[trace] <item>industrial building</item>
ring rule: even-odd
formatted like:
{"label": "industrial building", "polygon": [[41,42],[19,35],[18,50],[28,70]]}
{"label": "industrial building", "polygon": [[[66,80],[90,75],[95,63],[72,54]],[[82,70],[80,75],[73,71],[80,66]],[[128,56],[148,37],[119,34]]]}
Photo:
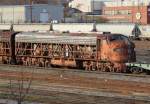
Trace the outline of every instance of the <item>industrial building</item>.
{"label": "industrial building", "polygon": [[117,22],[126,23],[136,23],[146,25],[146,24],[150,24],[150,8],[149,3],[150,5],[150,0],[119,0],[115,1],[111,0],[103,1],[105,0],[72,0],[74,1],[70,2],[70,6],[79,10],[85,14],[91,15],[93,17],[91,18],[98,17],[99,17],[105,20],[107,21],[105,22],[115,23],[113,22],[119,23]]}
{"label": "industrial building", "polygon": [[10,5],[0,6],[0,22],[3,23],[26,23],[30,22],[37,23],[44,23],[52,21],[59,21],[63,20],[64,16],[63,7],[62,5],[56,5],[40,4],[34,4],[32,5]]}
{"label": "industrial building", "polygon": [[99,0],[72,0],[69,4],[70,7],[75,8],[83,12],[87,13],[91,13],[91,12],[95,14],[100,14],[100,12],[101,12],[104,5],[104,2]]}
{"label": "industrial building", "polygon": [[123,7],[124,6],[120,7],[104,7],[103,12],[103,17],[108,19],[111,22],[128,22],[133,23],[146,24],[150,24],[150,7],[148,6],[127,6]]}
{"label": "industrial building", "polygon": [[118,2],[105,2],[105,7],[104,5],[103,10],[102,17],[103,17],[109,20],[109,22],[127,22],[134,23],[145,24],[143,25],[147,24],[150,24],[150,9],[149,2],[147,1],[140,2],[139,0],[139,2],[135,1],[122,1]]}

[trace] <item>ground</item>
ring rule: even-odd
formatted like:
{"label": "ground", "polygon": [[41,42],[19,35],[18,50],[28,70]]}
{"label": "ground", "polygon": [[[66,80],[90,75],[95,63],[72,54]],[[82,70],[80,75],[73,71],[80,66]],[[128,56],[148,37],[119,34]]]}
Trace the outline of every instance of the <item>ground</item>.
{"label": "ground", "polygon": [[146,63],[149,63],[150,61],[150,41],[134,41],[135,45],[136,49],[135,47],[137,57],[137,61],[140,62],[144,63],[142,62]]}

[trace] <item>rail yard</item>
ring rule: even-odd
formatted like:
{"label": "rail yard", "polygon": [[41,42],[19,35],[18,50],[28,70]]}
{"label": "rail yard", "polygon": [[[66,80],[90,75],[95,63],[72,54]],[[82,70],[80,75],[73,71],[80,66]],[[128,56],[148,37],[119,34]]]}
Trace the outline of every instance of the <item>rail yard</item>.
{"label": "rail yard", "polygon": [[[39,95],[43,96],[41,100],[40,101],[44,103],[54,102],[57,104],[70,103],[74,104],[79,103],[86,103],[90,104],[101,103],[103,102],[107,104],[113,103],[119,101],[120,104],[125,104],[124,100],[126,100],[126,102],[140,104],[148,104],[150,100],[149,96],[150,94],[150,90],[149,88],[150,84],[150,80],[149,76],[141,75],[135,75],[129,74],[131,75],[125,74],[127,75],[108,73],[102,73],[98,72],[94,73],[95,72],[75,71],[66,69],[62,70],[58,69],[53,69],[37,68],[39,69],[34,68],[35,71],[33,75],[33,80],[30,93],[29,96],[35,95],[35,96]],[[10,90],[2,86],[8,86],[9,84],[9,79],[14,79],[14,80],[18,78],[20,74],[20,67],[13,66],[4,66],[2,65],[0,70],[1,74],[0,75],[1,81],[0,86],[1,84],[1,94],[9,91]],[[33,68],[25,67],[21,67],[23,69],[21,69],[24,73],[24,78],[29,77],[30,77],[32,72]],[[109,100],[109,102],[101,100],[97,100],[105,98]],[[82,100],[87,98],[87,101]],[[80,99],[81,96],[84,99]],[[47,99],[44,102],[43,99]],[[51,101],[49,99],[50,97]]]}
{"label": "rail yard", "polygon": [[112,104],[116,103],[119,104],[150,104],[150,62],[150,41],[146,40],[137,40],[131,41],[128,37],[121,34],[115,34],[109,33],[101,34],[96,32],[86,33],[80,33],[76,32],[72,33],[66,33],[44,32],[22,32],[6,31],[1,33],[0,46],[1,47],[0,52],[0,103],[12,102],[16,100],[15,98],[8,100],[12,94],[12,90],[14,90],[14,95],[17,94],[21,96],[27,89],[31,83],[30,89],[24,99],[25,103],[35,102],[45,104],[53,103],[56,104]]}
{"label": "rail yard", "polygon": [[[13,79],[17,81],[17,78],[21,77],[20,76],[20,72],[23,72],[24,76],[27,77],[31,77],[32,73],[32,70],[34,70],[32,85],[30,91],[30,92],[27,97],[26,100],[30,102],[39,102],[43,104],[55,103],[56,104],[80,104],[84,103],[91,104],[112,104],[116,103],[121,104],[149,104],[150,102],[150,97],[149,99],[150,93],[150,86],[150,79],[149,75],[141,74],[128,74],[101,72],[95,72],[79,70],[52,68],[45,68],[21,66],[4,65],[0,65],[0,91],[2,99],[7,99],[8,96],[5,95],[5,93],[9,93],[10,88],[8,88],[10,79]],[[148,51],[149,47],[149,42],[145,42],[141,41],[135,41],[136,49],[134,50],[143,50]],[[137,56],[137,60],[141,60],[141,58],[148,63],[147,58],[150,55],[146,53],[147,57],[144,57],[146,52],[142,51],[137,51],[140,52],[145,52],[143,53],[136,53],[142,56],[138,57]],[[3,100],[1,101],[5,102],[7,101]]]}
{"label": "rail yard", "polygon": [[150,104],[150,0],[83,0],[7,0],[1,0],[0,5],[0,104]]}

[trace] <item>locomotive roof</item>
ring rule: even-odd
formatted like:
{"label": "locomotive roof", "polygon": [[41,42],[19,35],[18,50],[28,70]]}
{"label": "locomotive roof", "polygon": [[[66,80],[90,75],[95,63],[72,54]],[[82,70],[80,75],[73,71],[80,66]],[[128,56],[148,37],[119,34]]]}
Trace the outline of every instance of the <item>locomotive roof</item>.
{"label": "locomotive roof", "polygon": [[112,36],[109,34],[84,34],[86,33],[82,34],[78,34],[64,33],[59,34],[61,33],[55,34],[57,33],[44,33],[28,32],[23,33],[25,32],[21,33],[20,33],[16,35],[16,42],[21,42],[36,43],[49,43],[64,44],[77,44],[92,45],[96,45],[96,43],[97,37],[101,38],[103,37]]}
{"label": "locomotive roof", "polygon": [[45,33],[20,33],[16,35],[16,42],[22,42],[37,43],[49,43],[64,44],[82,44],[91,45],[95,45],[96,43],[96,41],[97,37],[95,36],[71,36],[68,34],[61,34]]}

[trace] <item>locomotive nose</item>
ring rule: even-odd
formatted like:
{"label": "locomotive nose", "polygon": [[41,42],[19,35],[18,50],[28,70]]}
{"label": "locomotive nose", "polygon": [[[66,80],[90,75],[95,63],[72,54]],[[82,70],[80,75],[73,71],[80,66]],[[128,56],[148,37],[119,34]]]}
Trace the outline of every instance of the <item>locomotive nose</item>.
{"label": "locomotive nose", "polygon": [[125,43],[122,41],[114,41],[116,42],[112,42],[110,46],[111,48],[110,59],[111,61],[121,63],[129,61],[128,60],[128,48],[127,48]]}
{"label": "locomotive nose", "polygon": [[114,48],[113,51],[115,52],[122,53],[124,50],[124,48]]}

